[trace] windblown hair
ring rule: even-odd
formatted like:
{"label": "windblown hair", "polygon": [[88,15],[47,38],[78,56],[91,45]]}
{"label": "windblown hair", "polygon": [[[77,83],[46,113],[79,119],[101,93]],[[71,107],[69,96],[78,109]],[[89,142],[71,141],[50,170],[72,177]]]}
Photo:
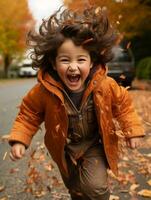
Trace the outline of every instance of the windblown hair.
{"label": "windblown hair", "polygon": [[75,45],[80,45],[89,52],[93,63],[94,63],[94,67],[100,64],[104,65],[112,59],[112,48],[116,39],[114,31],[109,23],[108,19],[105,13],[98,7],[96,8],[92,7],[86,9],[81,13],[67,9],[65,9],[61,12],[62,7],[57,11],[47,20],[43,20],[38,33],[34,32],[29,32],[27,40],[28,45],[33,49],[32,54],[31,52],[31,57],[33,61],[33,67],[42,69],[45,72],[53,72],[53,64],[55,64],[55,60],[57,55],[57,50],[67,38],[72,40]]}

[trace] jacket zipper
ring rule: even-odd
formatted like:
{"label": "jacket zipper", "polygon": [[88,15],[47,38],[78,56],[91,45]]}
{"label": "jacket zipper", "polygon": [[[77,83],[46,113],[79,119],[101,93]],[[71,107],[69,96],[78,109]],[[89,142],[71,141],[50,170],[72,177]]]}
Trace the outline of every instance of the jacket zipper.
{"label": "jacket zipper", "polygon": [[[82,104],[81,105],[79,110],[78,110],[71,100],[67,93],[66,92],[65,90],[64,92],[67,97],[69,101],[69,102],[78,115],[78,116],[80,123],[81,128],[83,133],[84,133],[83,120],[82,113],[84,108],[88,101],[90,97],[91,92],[87,98],[87,100]],[[66,112],[67,116],[68,116],[68,115]]]}

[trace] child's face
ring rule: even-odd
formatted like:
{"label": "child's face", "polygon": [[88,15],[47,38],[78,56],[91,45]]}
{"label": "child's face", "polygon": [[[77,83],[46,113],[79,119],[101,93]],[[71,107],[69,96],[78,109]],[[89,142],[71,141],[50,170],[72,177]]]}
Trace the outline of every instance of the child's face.
{"label": "child's face", "polygon": [[64,83],[67,87],[70,90],[74,92],[79,92],[83,90],[85,86],[85,81],[89,74],[91,68],[93,64],[91,61],[91,59],[88,51],[82,48],[84,47],[80,46],[76,46],[71,39],[67,39],[60,47],[58,50],[57,54],[56,61],[54,68],[57,72],[59,76]]}

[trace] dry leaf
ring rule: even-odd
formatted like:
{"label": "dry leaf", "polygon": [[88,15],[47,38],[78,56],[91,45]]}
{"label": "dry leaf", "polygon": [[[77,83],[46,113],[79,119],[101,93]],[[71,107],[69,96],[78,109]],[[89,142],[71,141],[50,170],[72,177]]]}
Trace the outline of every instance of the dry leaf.
{"label": "dry leaf", "polygon": [[8,200],[8,197],[1,197],[0,200]]}
{"label": "dry leaf", "polygon": [[108,169],[107,172],[110,177],[114,179],[118,180],[118,178],[112,171]]}
{"label": "dry leaf", "polygon": [[47,171],[51,171],[53,169],[53,165],[49,163],[45,163],[44,166],[45,170]]}
{"label": "dry leaf", "polygon": [[3,160],[5,160],[7,156],[7,153],[9,152],[5,152],[3,158]]}
{"label": "dry leaf", "polygon": [[11,169],[10,170],[11,175],[12,174],[18,172],[19,170],[19,168],[13,168]]}
{"label": "dry leaf", "polygon": [[53,187],[57,187],[61,185],[61,183],[58,179],[57,177],[53,176],[52,178],[53,182],[52,185]]}
{"label": "dry leaf", "polygon": [[120,200],[119,196],[111,195],[110,196],[109,200]]}
{"label": "dry leaf", "polygon": [[0,185],[0,192],[4,191],[5,190],[5,186],[4,185]]}
{"label": "dry leaf", "polygon": [[131,42],[128,42],[126,48],[129,49],[131,45]]}
{"label": "dry leaf", "polygon": [[149,197],[147,198],[151,197],[151,190],[144,189],[140,191],[139,190],[138,195],[146,197]]}
{"label": "dry leaf", "polygon": [[123,132],[120,130],[116,130],[115,133],[118,137],[123,138],[124,138]]}
{"label": "dry leaf", "polygon": [[42,190],[43,191],[36,191],[32,194],[36,197],[39,198],[41,198],[41,197],[46,195],[46,191]]}
{"label": "dry leaf", "polygon": [[60,124],[58,124],[58,126],[57,124],[55,128],[56,130],[57,133],[60,127]]}
{"label": "dry leaf", "polygon": [[124,80],[126,77],[123,73],[122,75],[121,73],[120,78]]}
{"label": "dry leaf", "polygon": [[149,181],[146,182],[151,186],[151,178]]}
{"label": "dry leaf", "polygon": [[130,191],[136,191],[134,190],[140,186],[141,185],[137,184],[132,184],[130,187]]}
{"label": "dry leaf", "polygon": [[8,134],[4,135],[1,137],[2,142],[3,141],[8,141],[8,140],[10,136],[11,135],[6,135]]}

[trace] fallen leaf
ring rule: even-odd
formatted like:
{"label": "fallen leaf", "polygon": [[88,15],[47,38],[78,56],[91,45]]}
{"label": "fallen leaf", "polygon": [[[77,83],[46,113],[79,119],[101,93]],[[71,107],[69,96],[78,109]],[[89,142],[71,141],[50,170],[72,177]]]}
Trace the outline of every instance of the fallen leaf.
{"label": "fallen leaf", "polygon": [[53,169],[53,165],[49,163],[45,163],[44,166],[45,170],[47,171],[51,171]]}
{"label": "fallen leaf", "polygon": [[119,196],[111,195],[110,196],[109,200],[120,200]]}
{"label": "fallen leaf", "polygon": [[10,170],[11,175],[12,174],[18,172],[20,170],[17,168],[13,168],[11,169]]}
{"label": "fallen leaf", "polygon": [[141,185],[137,184],[132,184],[130,187],[130,191],[136,191],[134,190],[140,186]]}
{"label": "fallen leaf", "polygon": [[8,197],[1,197],[0,200],[8,200]]}
{"label": "fallen leaf", "polygon": [[3,160],[5,160],[7,156],[7,153],[9,152],[5,152],[3,158]]}
{"label": "fallen leaf", "polygon": [[52,177],[52,181],[53,181],[52,185],[53,187],[57,187],[61,185],[61,183],[58,179],[57,177],[53,176]]}
{"label": "fallen leaf", "polygon": [[147,157],[151,157],[151,153],[147,154],[143,154]]}
{"label": "fallen leaf", "polygon": [[125,161],[129,161],[129,158],[126,156],[124,156],[123,159]]}
{"label": "fallen leaf", "polygon": [[8,140],[10,136],[11,135],[3,135],[1,138],[2,141],[8,141]]}
{"label": "fallen leaf", "polygon": [[151,187],[151,178],[148,182],[147,180],[148,185],[150,185]]}
{"label": "fallen leaf", "polygon": [[41,198],[41,197],[46,195],[46,191],[42,190],[43,191],[36,191],[32,194],[36,197],[39,198]]}
{"label": "fallen leaf", "polygon": [[138,195],[146,197],[151,197],[151,190],[144,189],[140,191],[139,190]]}
{"label": "fallen leaf", "polygon": [[4,191],[5,190],[5,186],[4,185],[0,185],[0,192]]}

